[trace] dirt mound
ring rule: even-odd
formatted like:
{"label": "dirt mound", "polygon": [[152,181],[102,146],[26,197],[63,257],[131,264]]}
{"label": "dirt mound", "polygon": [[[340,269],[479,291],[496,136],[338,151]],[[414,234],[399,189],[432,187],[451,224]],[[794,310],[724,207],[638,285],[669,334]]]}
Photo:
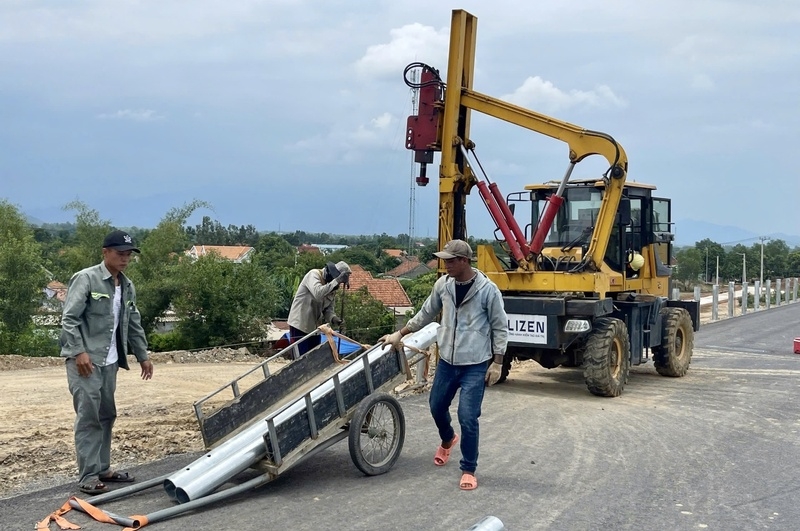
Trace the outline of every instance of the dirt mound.
{"label": "dirt mound", "polygon": [[[142,381],[135,365],[128,371],[119,371],[116,398],[118,414],[112,445],[113,465],[122,469],[170,455],[202,451],[203,445],[192,405],[194,401],[227,384],[264,360],[245,349],[212,348],[199,351],[180,351],[150,354],[154,365],[153,380]],[[0,499],[24,492],[32,485],[41,488],[76,480],[77,469],[74,452],[73,433],[74,412],[67,384],[63,358],[36,358],[13,355],[0,355],[0,384],[5,398],[0,404],[0,418],[4,419],[0,427]]]}
{"label": "dirt mound", "polygon": [[[156,353],[150,352],[150,358],[154,364],[177,363],[228,363],[232,362],[257,363],[261,361],[261,357],[251,354],[246,347],[235,349],[218,347],[194,351],[186,350]],[[65,360],[60,357],[32,357],[16,355],[0,355],[0,371],[31,369],[62,366]],[[134,362],[134,358],[129,356],[129,362]]]}

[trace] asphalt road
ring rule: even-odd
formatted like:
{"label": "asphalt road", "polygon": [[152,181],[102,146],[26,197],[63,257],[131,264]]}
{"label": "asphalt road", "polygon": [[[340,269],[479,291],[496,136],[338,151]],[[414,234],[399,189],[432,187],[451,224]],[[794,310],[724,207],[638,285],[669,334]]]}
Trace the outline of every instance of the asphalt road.
{"label": "asphalt road", "polygon": [[[238,498],[146,527],[154,530],[308,530],[331,529],[366,530],[466,530],[487,514],[500,518],[508,530],[583,530],[800,529],[800,413],[800,356],[792,354],[792,338],[800,335],[800,303],[707,325],[698,333],[691,370],[685,378],[674,379],[657,376],[651,364],[635,367],[624,395],[618,398],[598,398],[587,393],[579,369],[544,370],[531,365],[513,369],[509,382],[488,390],[481,420],[481,456],[477,475],[480,488],[471,492],[458,491],[458,450],[445,468],[434,467],[431,460],[438,442],[427,408],[427,394],[401,399],[408,425],[404,449],[394,468],[383,476],[365,477],[351,463],[346,442],[339,443],[294,468],[275,481]],[[0,530],[32,530],[36,521],[61,505],[73,493],[71,484],[0,501]],[[164,491],[156,489],[102,506],[119,514],[142,514],[171,506]],[[196,458],[184,455],[133,469],[141,479],[174,471]],[[68,518],[88,531],[115,528],[94,522],[80,513],[70,512]]]}

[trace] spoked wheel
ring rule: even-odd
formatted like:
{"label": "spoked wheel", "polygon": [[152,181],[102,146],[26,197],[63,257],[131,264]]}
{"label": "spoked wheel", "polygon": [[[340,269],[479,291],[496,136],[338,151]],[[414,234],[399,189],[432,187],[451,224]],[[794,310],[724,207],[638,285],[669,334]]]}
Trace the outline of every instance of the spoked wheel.
{"label": "spoked wheel", "polygon": [[374,393],[363,399],[359,404],[354,413],[349,426],[349,448],[352,459],[356,467],[366,475],[378,475],[389,471],[399,456],[404,442],[405,430],[405,418],[400,404],[393,396],[383,393]]}

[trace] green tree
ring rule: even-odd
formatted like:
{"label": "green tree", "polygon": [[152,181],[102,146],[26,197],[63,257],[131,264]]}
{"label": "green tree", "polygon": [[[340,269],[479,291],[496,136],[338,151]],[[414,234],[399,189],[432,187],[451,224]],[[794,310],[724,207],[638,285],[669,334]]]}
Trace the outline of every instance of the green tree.
{"label": "green tree", "polygon": [[179,320],[177,331],[193,348],[248,342],[260,338],[275,311],[276,289],[264,270],[252,262],[236,264],[212,253],[196,260],[182,259],[175,271],[179,286],[178,293],[174,300],[175,311]]}
{"label": "green tree", "polygon": [[296,261],[297,249],[284,238],[275,233],[267,233],[260,237],[254,246],[257,254],[252,258],[268,271],[294,267]]}
{"label": "green tree", "polygon": [[97,211],[89,208],[86,204],[80,201],[72,201],[62,208],[67,211],[76,211],[75,235],[61,251],[54,264],[54,273],[59,280],[67,281],[75,272],[100,262],[102,258],[102,243],[105,237],[112,229],[110,222],[101,219]]}
{"label": "green tree", "polygon": [[721,264],[725,261],[725,251],[723,246],[707,238],[695,243],[695,247],[701,254],[703,261],[703,270],[702,274],[704,282],[711,282],[715,279],[717,258],[718,256]]}
{"label": "green tree", "polygon": [[395,327],[395,321],[393,313],[385,308],[381,302],[369,295],[366,286],[356,290],[349,290],[341,291],[336,295],[335,308],[337,314],[344,319],[343,331],[345,335],[363,344],[373,345],[383,335],[393,332]]}
{"label": "green tree", "polygon": [[696,283],[703,273],[705,265],[705,253],[700,251],[696,248],[685,248],[676,252],[677,267],[674,271],[673,275],[674,279],[680,282],[687,288]]}
{"label": "green tree", "polygon": [[42,265],[41,248],[35,240],[33,231],[17,208],[4,200],[0,200],[0,352],[5,353],[25,354],[34,333],[32,317],[37,311],[42,301],[42,291],[47,281],[46,272]]}
{"label": "green tree", "polygon": [[418,312],[421,308],[424,302],[430,294],[435,283],[438,277],[438,271],[432,271],[411,280],[401,280],[401,283],[412,302],[414,309],[414,313]]}
{"label": "green tree", "polygon": [[[787,244],[783,240],[778,239],[771,240],[764,245],[764,269],[763,271],[764,279],[769,279],[783,278],[789,274],[789,258],[790,250]],[[753,254],[757,254],[760,261],[761,243],[754,245]],[[760,262],[754,262],[752,271],[757,275],[759,274]]]}
{"label": "green tree", "polygon": [[190,240],[184,228],[186,221],[199,208],[210,208],[209,204],[203,201],[195,200],[180,207],[173,208],[164,216],[155,229],[148,232],[139,245],[141,253],[131,265],[127,273],[137,286],[137,304],[141,314],[143,327],[149,332],[153,330],[158,319],[162,317],[169,308],[172,301],[179,292],[179,286],[173,273],[174,268],[178,265],[185,252],[190,246]]}
{"label": "green tree", "polygon": [[795,250],[791,251],[787,257],[787,276],[792,277],[800,277],[800,248],[796,248]]}

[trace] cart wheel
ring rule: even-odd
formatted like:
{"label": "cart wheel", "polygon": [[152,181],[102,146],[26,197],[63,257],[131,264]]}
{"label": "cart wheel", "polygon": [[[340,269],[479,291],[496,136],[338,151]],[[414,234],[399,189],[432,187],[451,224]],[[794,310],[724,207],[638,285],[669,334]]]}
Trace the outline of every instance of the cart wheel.
{"label": "cart wheel", "polygon": [[389,471],[399,456],[404,442],[405,430],[405,419],[400,403],[393,396],[383,393],[376,393],[368,396],[361,401],[355,411],[349,425],[349,446],[351,457],[356,467],[366,475],[379,475]]}

